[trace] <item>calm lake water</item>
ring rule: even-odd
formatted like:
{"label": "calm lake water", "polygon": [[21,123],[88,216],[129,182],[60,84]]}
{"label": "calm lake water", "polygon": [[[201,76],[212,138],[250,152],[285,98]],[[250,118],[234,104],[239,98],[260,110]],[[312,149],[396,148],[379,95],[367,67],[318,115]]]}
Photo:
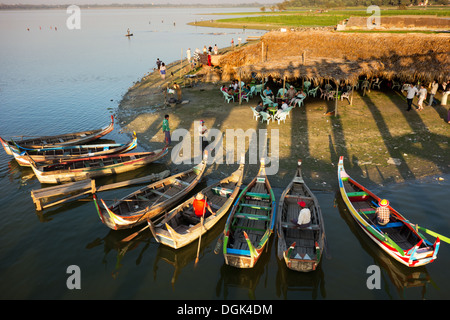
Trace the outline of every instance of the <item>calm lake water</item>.
{"label": "calm lake water", "polygon": [[[0,197],[2,221],[0,228],[0,299],[168,299],[223,300],[257,299],[278,300],[315,299],[321,300],[348,299],[450,299],[450,281],[447,273],[450,262],[449,245],[443,242],[436,262],[420,269],[408,269],[391,260],[358,230],[335,199],[335,193],[317,190],[317,194],[324,214],[330,258],[323,260],[319,270],[308,275],[290,271],[276,258],[276,239],[272,237],[268,251],[253,270],[240,270],[225,265],[222,255],[212,253],[225,220],[203,238],[199,264],[194,267],[198,243],[177,251],[160,245],[146,232],[127,245],[119,242],[131,232],[113,232],[101,223],[91,201],[79,201],[39,213],[35,209],[29,191],[42,188],[30,169],[19,167],[15,161],[1,150],[0,155]],[[133,9],[81,10],[81,30],[66,29],[67,12],[58,10],[40,11],[0,11],[0,135],[5,138],[17,135],[47,135],[91,129],[106,125],[130,85],[154,68],[157,57],[168,63],[180,58],[188,47],[192,49],[206,45],[228,46],[232,38],[260,35],[261,31],[201,28],[184,25],[190,21],[218,18],[205,14],[216,11],[245,11],[241,9]],[[439,175],[418,181],[370,188],[381,196],[389,197],[392,205],[412,221],[444,235],[450,236],[450,224],[448,219],[450,175]],[[81,268],[81,290],[69,290],[66,285],[67,269],[72,264]],[[369,265],[378,265],[381,269],[381,290],[369,290],[366,285]],[[123,177],[130,178],[164,170],[166,165],[162,162]],[[121,197],[137,188],[128,188],[102,194],[103,198],[112,199]],[[123,143],[130,139],[117,128],[107,138]],[[130,39],[123,37],[128,27],[135,36]],[[283,189],[278,187],[276,193],[278,199]],[[206,180],[198,187],[203,187],[211,181]]]}

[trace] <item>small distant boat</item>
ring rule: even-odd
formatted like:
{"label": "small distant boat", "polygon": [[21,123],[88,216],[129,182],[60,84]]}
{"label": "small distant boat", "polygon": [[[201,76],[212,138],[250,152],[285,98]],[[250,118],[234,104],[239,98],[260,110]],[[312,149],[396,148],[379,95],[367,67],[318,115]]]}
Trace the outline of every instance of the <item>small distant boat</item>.
{"label": "small distant boat", "polygon": [[[324,224],[320,207],[317,199],[305,183],[302,176],[301,169],[301,162],[299,159],[297,169],[294,177],[282,194],[279,202],[277,220],[278,250],[278,258],[284,260],[288,268],[296,271],[307,272],[316,270],[321,260],[325,246],[325,233]],[[299,213],[299,201],[304,201],[311,214],[311,224],[306,227],[300,227],[296,224]]]}
{"label": "small distant boat", "polygon": [[79,132],[63,134],[59,135],[51,136],[43,136],[34,138],[10,141],[6,141],[1,138],[0,137],[0,141],[7,154],[12,155],[14,154],[10,148],[10,146],[14,146],[18,145],[21,147],[29,149],[36,149],[49,148],[57,146],[66,146],[71,145],[84,144],[88,142],[93,141],[104,136],[109,133],[114,129],[114,119],[111,115],[111,123],[107,126],[99,129]]}
{"label": "small distant boat", "polygon": [[376,211],[380,198],[354,180],[345,172],[342,155],[339,160],[338,169],[338,178],[340,193],[345,204],[350,214],[362,230],[381,248],[390,256],[399,262],[409,267],[416,267],[425,265],[432,262],[436,259],[440,244],[439,238],[437,238],[434,244],[430,242],[419,233],[415,229],[407,219],[390,206],[389,207],[391,215],[389,223],[383,226],[377,223]]}
{"label": "small distant boat", "polygon": [[40,165],[29,158],[31,166],[40,183],[56,184],[66,182],[70,182],[110,175],[122,173],[134,170],[142,167],[159,159],[168,154],[168,149],[166,146],[164,149],[151,152],[128,153],[94,157],[80,158],[62,161],[58,163]]}
{"label": "small distant boat", "polygon": [[261,165],[257,175],[241,192],[233,205],[232,210],[227,220],[224,231],[223,248],[223,252],[226,264],[240,268],[253,268],[260,257],[269,240],[274,228],[276,216],[276,206],[274,194],[265,172],[264,160],[261,160]]}
{"label": "small distant boat", "polygon": [[137,147],[137,138],[135,134],[133,134],[133,139],[129,142],[125,144],[96,144],[88,145],[66,146],[38,149],[25,149],[18,146],[14,147],[10,145],[10,148],[16,161],[22,166],[31,166],[29,159],[31,158],[34,162],[42,163],[43,162],[50,164],[67,160],[81,158],[102,156],[129,152]]}
{"label": "small distant boat", "polygon": [[201,163],[188,170],[158,181],[140,189],[115,202],[112,206],[108,207],[102,199],[98,199],[94,194],[94,201],[97,211],[102,222],[111,229],[116,230],[132,228],[158,216],[165,210],[170,210],[199,183],[203,176],[207,163],[207,155],[206,152]]}
{"label": "small distant boat", "polygon": [[133,36],[132,32],[131,34],[127,34],[124,36],[128,37]]}
{"label": "small distant boat", "polygon": [[238,194],[242,183],[244,168],[243,162],[239,168],[228,177],[215,184],[207,187],[200,192],[206,197],[208,203],[215,212],[215,215],[210,215],[205,218],[202,225],[200,217],[196,217],[192,206],[195,196],[189,199],[168,213],[161,222],[154,224],[151,220],[147,220],[151,231],[156,241],[163,244],[176,249],[183,247],[193,242],[213,227],[228,211]]}

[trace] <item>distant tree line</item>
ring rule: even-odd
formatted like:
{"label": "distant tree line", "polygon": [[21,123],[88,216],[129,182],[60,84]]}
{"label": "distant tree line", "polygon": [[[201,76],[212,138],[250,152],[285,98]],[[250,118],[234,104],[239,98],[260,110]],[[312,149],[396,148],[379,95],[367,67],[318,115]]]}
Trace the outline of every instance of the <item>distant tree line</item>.
{"label": "distant tree line", "polygon": [[406,7],[410,5],[418,5],[425,2],[429,5],[445,5],[449,4],[449,0],[382,0],[286,0],[274,6],[273,6],[272,10],[275,9],[280,11],[285,10],[289,7],[333,7],[349,7],[368,6],[372,5],[400,7]]}

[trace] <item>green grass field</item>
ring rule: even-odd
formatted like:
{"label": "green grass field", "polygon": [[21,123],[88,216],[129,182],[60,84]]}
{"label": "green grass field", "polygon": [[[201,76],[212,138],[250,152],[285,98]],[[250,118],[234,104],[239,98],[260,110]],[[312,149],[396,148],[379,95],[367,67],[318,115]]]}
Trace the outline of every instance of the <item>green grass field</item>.
{"label": "green grass field", "polygon": [[[371,16],[373,12],[367,13],[365,9],[337,10],[328,10],[328,12],[318,13],[312,12],[308,10],[297,10],[278,12],[264,12],[242,13],[233,13],[236,14],[248,15],[246,17],[223,19],[214,20],[218,23],[229,23],[245,25],[257,24],[266,25],[294,27],[311,26],[332,26],[351,16]],[[406,10],[388,9],[381,9],[381,16],[408,15],[428,15],[442,17],[450,17],[450,8],[444,8],[410,9]]]}

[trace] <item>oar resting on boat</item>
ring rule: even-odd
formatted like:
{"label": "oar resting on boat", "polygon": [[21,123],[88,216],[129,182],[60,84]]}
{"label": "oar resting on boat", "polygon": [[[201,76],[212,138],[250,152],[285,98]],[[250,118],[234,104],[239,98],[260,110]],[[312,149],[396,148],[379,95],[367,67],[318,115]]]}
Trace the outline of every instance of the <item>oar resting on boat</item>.
{"label": "oar resting on boat", "polygon": [[387,224],[380,225],[376,217],[376,211],[373,205],[382,201],[378,196],[351,178],[344,169],[343,158],[341,155],[338,165],[338,178],[340,193],[349,213],[358,225],[368,236],[372,240],[382,249],[393,258],[397,261],[409,267],[416,267],[425,265],[432,262],[437,259],[437,255],[440,245],[440,238],[438,237],[434,243],[429,242],[426,238],[415,229],[412,224],[387,203],[390,215]]}

